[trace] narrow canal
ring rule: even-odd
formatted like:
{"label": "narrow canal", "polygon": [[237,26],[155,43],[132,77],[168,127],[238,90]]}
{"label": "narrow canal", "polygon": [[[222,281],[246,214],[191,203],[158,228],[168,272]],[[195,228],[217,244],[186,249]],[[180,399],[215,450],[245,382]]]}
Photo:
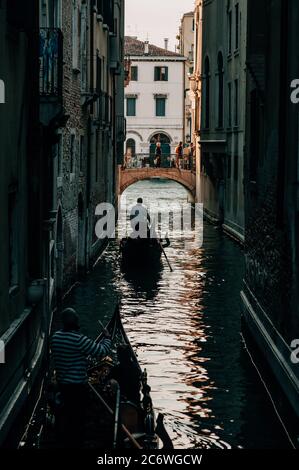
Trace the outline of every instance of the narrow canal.
{"label": "narrow canal", "polygon": [[[203,246],[186,248],[182,239],[173,239],[167,253],[175,271],[171,272],[164,261],[160,271],[153,276],[146,272],[127,275],[120,270],[118,244],[112,241],[91,274],[71,292],[65,304],[75,306],[80,316],[82,331],[95,338],[99,332],[98,319],[108,323],[118,298],[122,299],[122,313],[125,328],[142,366],[147,369],[154,402],[156,409],[164,413],[167,426],[176,448],[288,448],[288,442],[267,395],[246,352],[241,334],[240,304],[239,295],[243,274],[243,254],[239,246],[209,224],[204,224]],[[171,181],[152,180],[135,184],[126,190],[125,195],[129,202],[135,202],[138,196],[142,196],[146,205],[158,204],[167,210],[170,202],[174,200],[185,202],[188,196],[184,188]]]}

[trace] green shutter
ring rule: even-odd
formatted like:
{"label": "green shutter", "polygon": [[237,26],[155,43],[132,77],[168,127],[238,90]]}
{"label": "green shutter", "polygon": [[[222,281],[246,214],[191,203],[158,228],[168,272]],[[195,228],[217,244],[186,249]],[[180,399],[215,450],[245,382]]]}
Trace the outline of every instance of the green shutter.
{"label": "green shutter", "polygon": [[164,117],[166,113],[165,114],[166,108],[166,99],[164,98],[156,98],[156,116],[160,117]]}
{"label": "green shutter", "polygon": [[136,98],[127,98],[127,116],[136,116]]}
{"label": "green shutter", "polygon": [[159,67],[155,67],[154,72],[154,79],[155,81],[159,81]]}

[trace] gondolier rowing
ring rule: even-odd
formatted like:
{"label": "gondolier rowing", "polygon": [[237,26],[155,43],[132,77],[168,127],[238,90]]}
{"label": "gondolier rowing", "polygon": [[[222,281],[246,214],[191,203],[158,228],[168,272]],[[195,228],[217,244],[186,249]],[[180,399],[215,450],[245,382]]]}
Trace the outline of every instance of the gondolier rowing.
{"label": "gondolier rowing", "polygon": [[111,344],[110,336],[108,332],[104,330],[102,342],[95,342],[79,332],[79,318],[75,310],[71,308],[67,308],[62,313],[63,328],[54,334],[51,341],[51,349],[58,387],[62,397],[64,409],[64,422],[62,426],[64,431],[61,437],[64,440],[67,447],[71,447],[79,445],[83,438],[83,430],[85,415],[85,408],[87,391],[88,375],[88,366],[87,357],[101,358],[110,352]]}

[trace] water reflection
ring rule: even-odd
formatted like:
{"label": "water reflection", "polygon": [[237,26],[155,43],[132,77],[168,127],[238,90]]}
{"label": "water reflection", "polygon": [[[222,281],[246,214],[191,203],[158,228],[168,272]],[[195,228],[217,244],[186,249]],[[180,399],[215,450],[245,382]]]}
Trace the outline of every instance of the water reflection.
{"label": "water reflection", "polygon": [[128,284],[132,290],[132,294],[136,298],[147,300],[153,300],[157,296],[161,279],[163,267],[162,262],[156,266],[156,269],[147,268],[146,276],[145,277],[144,272],[141,268],[131,269],[126,267],[122,267],[121,271],[124,279]]}
{"label": "water reflection", "polygon": [[[147,368],[154,401],[157,409],[163,412],[176,448],[287,448],[287,442],[269,401],[250,363],[240,336],[240,310],[239,295],[243,274],[243,258],[240,248],[212,226],[204,225],[204,245],[186,248],[183,239],[173,239],[167,253],[174,270],[172,274],[163,260],[163,268],[155,274],[143,272],[122,272],[120,268],[118,244],[112,242],[94,272],[74,290],[68,300],[68,304],[74,304],[80,314],[84,331],[95,337],[98,332],[96,326],[98,317],[108,322],[118,297],[122,297],[122,316],[127,333],[138,354],[141,365]],[[185,190],[173,182],[153,181],[139,183],[127,190],[126,196],[133,204],[138,196],[143,196],[146,204],[156,205],[157,201],[166,210],[171,200],[186,201],[188,196]]]}

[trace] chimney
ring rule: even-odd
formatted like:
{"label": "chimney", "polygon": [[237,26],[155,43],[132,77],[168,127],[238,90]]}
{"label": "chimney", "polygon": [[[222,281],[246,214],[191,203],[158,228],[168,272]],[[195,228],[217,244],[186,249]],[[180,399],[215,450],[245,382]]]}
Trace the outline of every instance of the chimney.
{"label": "chimney", "polygon": [[149,54],[149,41],[145,41],[144,44],[144,54],[147,55]]}
{"label": "chimney", "polygon": [[164,46],[165,50],[168,50],[168,46],[169,40],[170,39],[166,38],[164,40]]}

